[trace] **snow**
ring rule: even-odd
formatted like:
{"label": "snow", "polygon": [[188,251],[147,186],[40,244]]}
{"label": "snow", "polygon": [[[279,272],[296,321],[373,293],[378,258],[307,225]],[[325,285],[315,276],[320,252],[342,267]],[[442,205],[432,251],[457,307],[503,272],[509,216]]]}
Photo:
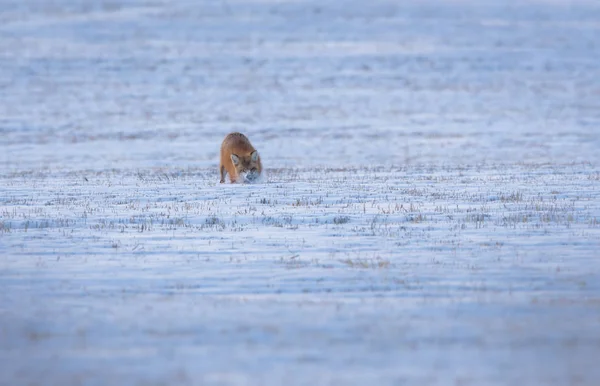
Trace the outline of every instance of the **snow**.
{"label": "snow", "polygon": [[[217,384],[221,385],[334,384],[571,384],[594,385],[599,382],[600,330],[600,47],[597,43],[600,7],[595,1],[369,1],[217,1],[213,2],[117,0],[112,2],[4,0],[0,1],[0,375],[0,384]],[[260,153],[266,171],[261,184],[218,184],[218,151],[221,140],[230,131],[243,131]]]}

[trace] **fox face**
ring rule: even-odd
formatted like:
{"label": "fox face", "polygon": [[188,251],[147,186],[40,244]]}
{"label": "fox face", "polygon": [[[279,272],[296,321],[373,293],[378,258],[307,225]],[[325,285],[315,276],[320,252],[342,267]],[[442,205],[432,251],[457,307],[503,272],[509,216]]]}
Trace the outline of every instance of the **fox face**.
{"label": "fox face", "polygon": [[241,177],[245,181],[251,182],[257,180],[260,175],[261,170],[260,169],[259,155],[256,150],[246,156],[240,156],[235,154],[231,154],[231,160],[237,172],[237,175]]}

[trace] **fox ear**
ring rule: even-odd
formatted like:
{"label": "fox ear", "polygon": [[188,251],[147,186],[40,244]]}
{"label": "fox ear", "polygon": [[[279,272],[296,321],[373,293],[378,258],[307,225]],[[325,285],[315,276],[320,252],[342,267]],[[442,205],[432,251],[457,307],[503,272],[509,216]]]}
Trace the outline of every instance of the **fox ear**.
{"label": "fox ear", "polygon": [[239,163],[239,157],[237,155],[233,154],[231,154],[231,159],[234,165],[238,165]]}
{"label": "fox ear", "polygon": [[256,150],[251,153],[251,161],[255,162],[256,161],[258,160],[258,156],[259,156],[257,151]]}

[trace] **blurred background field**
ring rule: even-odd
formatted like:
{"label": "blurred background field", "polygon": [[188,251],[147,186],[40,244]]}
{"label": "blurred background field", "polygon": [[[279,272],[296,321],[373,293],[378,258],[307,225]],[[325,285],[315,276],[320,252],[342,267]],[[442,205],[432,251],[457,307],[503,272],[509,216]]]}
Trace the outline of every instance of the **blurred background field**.
{"label": "blurred background field", "polygon": [[2,170],[65,169],[107,170],[116,167],[214,167],[221,138],[231,130],[245,131],[261,150],[270,167],[411,164],[545,163],[598,162],[600,111],[600,50],[597,37],[600,30],[600,6],[594,1],[348,1],[79,1],[2,1],[0,32],[0,135]]}

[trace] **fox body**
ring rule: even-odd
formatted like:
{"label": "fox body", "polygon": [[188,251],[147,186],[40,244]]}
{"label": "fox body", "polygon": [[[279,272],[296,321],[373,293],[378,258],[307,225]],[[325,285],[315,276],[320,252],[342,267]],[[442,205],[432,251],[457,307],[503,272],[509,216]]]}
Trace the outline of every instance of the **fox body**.
{"label": "fox body", "polygon": [[251,182],[260,177],[262,170],[262,166],[259,154],[244,134],[236,132],[227,135],[223,140],[220,151],[220,164],[219,168],[220,174],[220,182],[225,183],[225,174],[228,174],[231,183],[240,182]]}

